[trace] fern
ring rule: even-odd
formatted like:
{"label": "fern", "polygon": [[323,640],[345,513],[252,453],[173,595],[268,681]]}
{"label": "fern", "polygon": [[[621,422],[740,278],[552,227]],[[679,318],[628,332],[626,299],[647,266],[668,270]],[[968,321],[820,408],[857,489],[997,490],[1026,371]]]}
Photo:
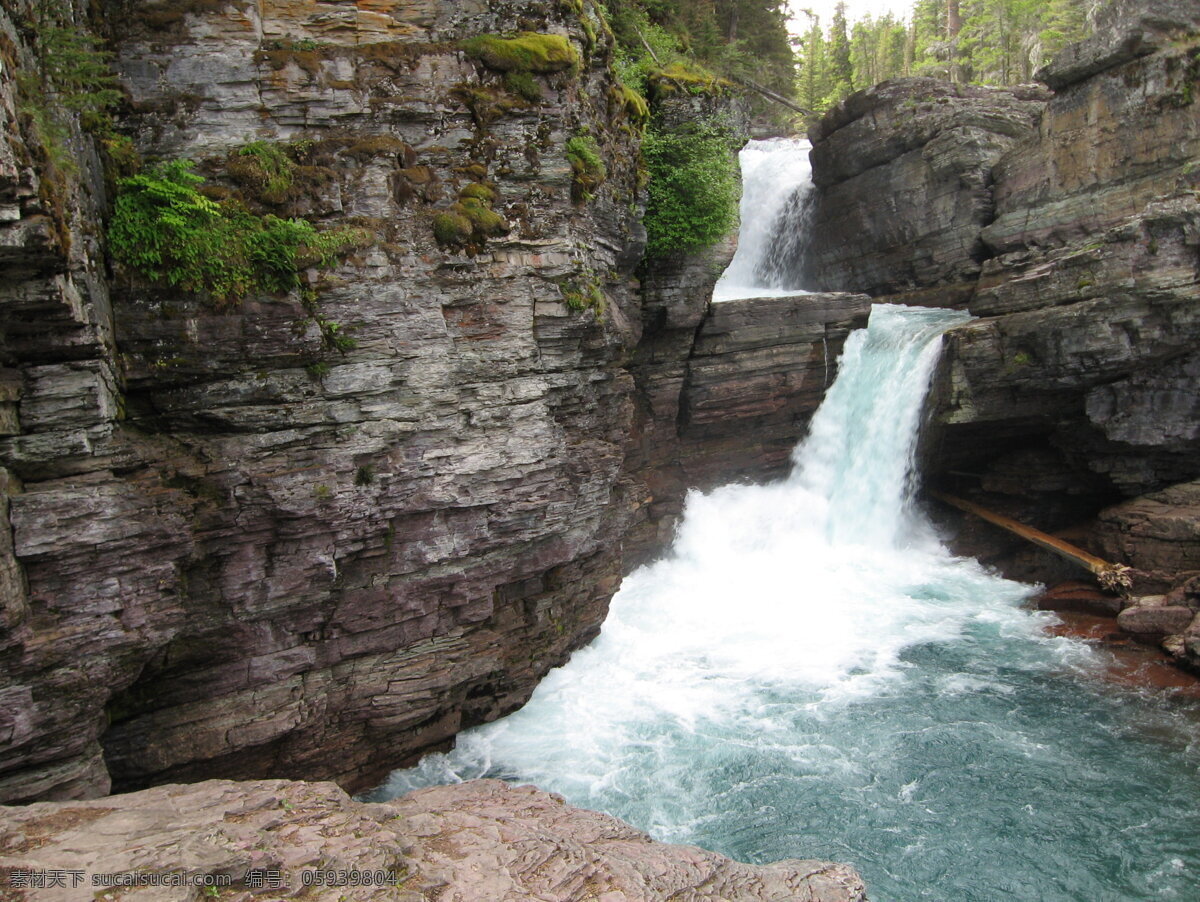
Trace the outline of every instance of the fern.
{"label": "fern", "polygon": [[302,267],[331,265],[342,250],[371,242],[363,230],[345,229],[320,233],[306,220],[254,215],[236,202],[216,203],[198,191],[205,179],[194,173],[192,161],[175,160],[119,181],[113,216],[108,229],[109,245],[115,259],[147,279],[187,290],[207,293],[220,303],[255,293],[280,293],[299,288]]}

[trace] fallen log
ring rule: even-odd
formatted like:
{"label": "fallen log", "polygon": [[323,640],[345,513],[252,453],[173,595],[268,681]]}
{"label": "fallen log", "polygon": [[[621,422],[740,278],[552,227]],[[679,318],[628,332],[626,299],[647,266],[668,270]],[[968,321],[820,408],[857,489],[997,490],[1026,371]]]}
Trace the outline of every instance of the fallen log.
{"label": "fallen log", "polygon": [[758,93],[765,98],[771,101],[784,106],[811,119],[818,118],[819,114],[811,110],[798,105],[793,101],[743,76],[729,74],[724,77]]}
{"label": "fallen log", "polygon": [[1130,568],[1124,565],[1108,562],[1063,540],[1021,523],[1016,520],[960,498],[938,491],[929,491],[930,495],[946,504],[976,516],[1003,529],[1093,573],[1102,587],[1111,592],[1123,594],[1132,587]]}

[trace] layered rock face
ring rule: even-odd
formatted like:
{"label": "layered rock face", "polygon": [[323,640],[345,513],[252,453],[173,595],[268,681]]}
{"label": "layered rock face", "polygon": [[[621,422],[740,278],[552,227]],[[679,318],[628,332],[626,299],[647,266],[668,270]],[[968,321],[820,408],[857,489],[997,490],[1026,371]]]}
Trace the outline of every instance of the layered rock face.
{"label": "layered rock face", "polygon": [[222,900],[252,900],[273,889],[272,898],[315,897],[348,900],[496,900],[517,898],[634,900],[680,898],[737,902],[801,898],[815,902],[866,902],[862,882],[851,869],[827,862],[792,860],[752,867],[697,848],[660,844],[613,817],[569,807],[557,796],[496,781],[480,781],[419,791],[402,799],[380,804],[355,803],[335,785],[266,781],[242,783],[214,780],[192,785],[169,785],[96,802],[39,804],[0,812],[0,864],[19,898],[13,874],[52,870],[66,871],[64,885],[37,889],[36,898],[50,902],[88,897],[111,876],[137,872],[199,881],[196,886],[119,888],[120,898],[171,900],[198,899],[199,886],[215,885]]}
{"label": "layered rock face", "polygon": [[[236,199],[254,213],[305,217],[321,228],[354,227],[362,237],[333,271],[307,270],[302,291],[222,303],[109,271],[98,236],[114,183],[76,122],[54,143],[36,127],[15,76],[39,67],[28,5],[12,4],[0,18],[4,66],[0,81],[0,311],[5,319],[0,376],[0,598],[4,599],[0,641],[0,801],[87,797],[176,779],[280,777],[335,779],[357,790],[470,726],[518,708],[543,674],[596,634],[623,572],[663,549],[689,487],[779,474],[829,380],[844,334],[865,312],[865,297],[817,297],[801,311],[779,300],[742,301],[708,310],[708,297],[733,245],[659,263],[634,280],[641,247],[636,116],[611,74],[611,39],[590,4],[149,2],[110,0],[98,25],[111,33],[126,104],[120,121],[146,160],[191,158],[213,199]],[[567,56],[516,79],[462,39],[529,32]],[[439,215],[463,213],[468,199],[487,208],[469,234],[435,235]],[[605,162],[585,182],[566,145],[585,141]],[[270,152],[289,158],[283,185],[251,161]],[[664,115],[693,116],[692,97]]]}
{"label": "layered rock face", "polygon": [[[1180,4],[1117,2],[1107,7],[1094,39],[1070,49],[1040,75],[1055,91],[1047,101],[1037,88],[987,92],[904,82],[879,86],[824,119],[814,147],[816,242],[808,263],[826,288],[861,288],[899,302],[964,307],[980,318],[948,333],[933,429],[925,446],[928,468],[945,486],[1047,529],[1077,523],[1122,498],[1138,499],[1106,512],[1072,539],[1142,571],[1139,591],[1162,591],[1185,581],[1198,564],[1187,550],[1197,535],[1189,485],[1198,474],[1200,326],[1198,156],[1200,152],[1200,48],[1197,12]],[[863,210],[880,198],[895,209],[877,226]],[[1053,578],[1055,570],[1026,562],[1020,575]],[[834,246],[844,239],[851,250],[838,255]],[[833,241],[819,238],[828,229],[841,236]],[[904,258],[902,240],[916,250]]]}
{"label": "layered rock face", "polygon": [[[566,5],[521,12],[503,4],[306,4],[113,2],[105,20],[119,40],[118,71],[131,100],[138,149],[147,157],[190,157],[215,185],[276,213],[364,229],[371,237],[331,275],[311,274],[306,296],[258,297],[221,309],[192,295],[121,280],[109,296],[95,237],[103,184],[73,135],[83,165],[50,192],[33,157],[36,137],[16,130],[15,62],[35,66],[15,18],[5,18],[3,228],[0,305],[5,317],[4,438],[0,446],[14,554],[5,554],[1,799],[78,797],[160,780],[205,776],[323,776],[362,788],[408,756],[522,704],[539,677],[596,633],[621,572],[620,539],[629,515],[620,478],[632,410],[632,377],[621,367],[641,328],[628,270],[636,259],[634,138],[613,98],[607,39]],[[540,102],[506,91],[502,76],[460,51],[459,37],[520,29],[561,36],[579,65],[532,75]],[[431,223],[471,184],[490,186],[503,227],[461,249],[436,243]],[[276,143],[300,154],[294,190],[274,199],[237,180],[233,160],[249,141]],[[607,179],[581,200],[564,145],[586,131],[608,163]],[[607,310],[569,308],[569,291],[596,288]]]}
{"label": "layered rock face", "polygon": [[886,82],[846,99],[810,131],[815,192],[810,244],[800,266],[802,283],[825,290],[854,290],[880,295],[937,284],[960,285],[975,280],[985,253],[979,230],[992,219],[991,167],[1005,151],[1032,132],[1049,91],[1033,86],[1011,89],[952,84],[934,79],[908,79]]}

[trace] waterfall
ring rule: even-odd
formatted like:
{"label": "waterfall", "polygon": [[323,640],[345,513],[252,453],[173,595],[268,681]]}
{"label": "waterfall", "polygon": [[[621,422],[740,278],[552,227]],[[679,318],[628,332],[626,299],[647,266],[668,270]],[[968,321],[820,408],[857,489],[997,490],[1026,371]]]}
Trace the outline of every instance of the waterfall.
{"label": "waterfall", "polygon": [[1200,749],[1193,741],[1200,713],[1139,698],[1134,702],[1094,678],[1103,659],[1079,642],[1045,635],[1041,627],[1051,616],[1020,607],[1028,588],[991,576],[973,561],[954,558],[943,549],[912,499],[912,459],[921,408],[943,329],[966,318],[956,312],[875,306],[867,329],[849,337],[835,379],[786,480],[763,486],[733,485],[689,496],[673,548],[665,558],[626,577],[598,639],[544,679],[525,708],[502,720],[462,733],[453,752],[428,756],[415,768],[396,772],[371,798],[390,798],[421,786],[487,776],[534,783],[579,805],[608,811],[667,841],[697,844],[752,863],[807,857],[848,861],[863,872],[873,902],[904,902],[917,898],[1061,902],[1196,898],[1200,882]]}
{"label": "waterfall", "polygon": [[795,277],[796,262],[806,241],[805,223],[812,184],[808,153],[811,147],[807,140],[781,138],[748,142],[739,155],[743,186],[738,247],[734,257],[714,289],[713,301],[725,301],[743,298],[804,294]]}

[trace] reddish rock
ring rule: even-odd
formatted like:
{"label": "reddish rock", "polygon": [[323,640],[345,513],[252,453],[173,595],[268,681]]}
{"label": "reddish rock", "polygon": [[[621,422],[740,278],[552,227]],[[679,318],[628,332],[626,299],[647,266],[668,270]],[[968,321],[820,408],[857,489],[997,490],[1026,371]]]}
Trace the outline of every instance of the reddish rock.
{"label": "reddish rock", "polygon": [[1122,630],[1144,638],[1160,639],[1166,636],[1183,632],[1196,616],[1196,612],[1186,607],[1161,604],[1140,604],[1126,608],[1117,615],[1117,624]]}
{"label": "reddish rock", "polygon": [[1055,585],[1036,597],[1035,602],[1040,610],[1065,611],[1077,611],[1095,613],[1116,613],[1119,608],[1120,599],[1102,591],[1096,585],[1075,581],[1070,581]]}

